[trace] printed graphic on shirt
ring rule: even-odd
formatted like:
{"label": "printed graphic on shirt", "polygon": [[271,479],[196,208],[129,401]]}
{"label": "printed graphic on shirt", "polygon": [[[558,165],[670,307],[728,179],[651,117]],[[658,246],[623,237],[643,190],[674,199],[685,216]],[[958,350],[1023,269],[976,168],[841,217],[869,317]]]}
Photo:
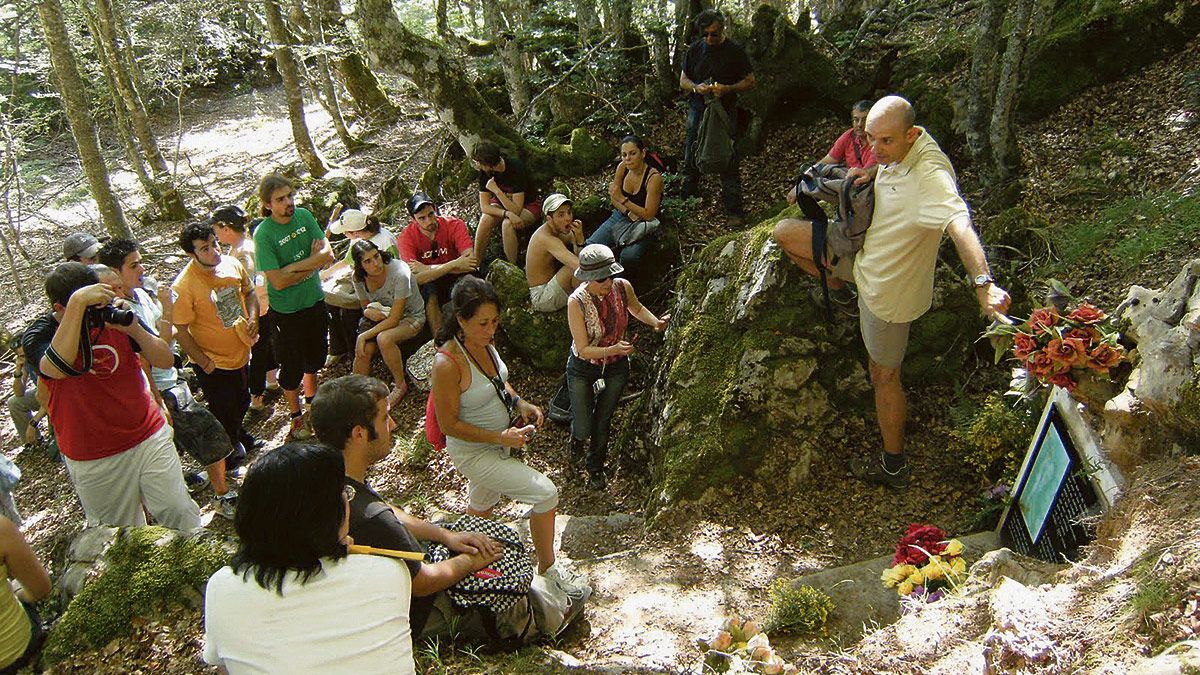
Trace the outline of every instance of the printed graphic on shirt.
{"label": "printed graphic on shirt", "polygon": [[110,345],[102,344],[92,346],[92,367],[89,373],[101,379],[108,379],[117,371],[120,365],[120,358],[116,349]]}
{"label": "printed graphic on shirt", "polygon": [[239,288],[234,286],[227,286],[212,291],[211,298],[216,308],[217,314],[225,328],[231,328],[239,319],[246,318],[242,307]]}
{"label": "printed graphic on shirt", "polygon": [[450,251],[448,247],[438,247],[434,246],[420,256],[422,260],[430,259],[448,255]]}

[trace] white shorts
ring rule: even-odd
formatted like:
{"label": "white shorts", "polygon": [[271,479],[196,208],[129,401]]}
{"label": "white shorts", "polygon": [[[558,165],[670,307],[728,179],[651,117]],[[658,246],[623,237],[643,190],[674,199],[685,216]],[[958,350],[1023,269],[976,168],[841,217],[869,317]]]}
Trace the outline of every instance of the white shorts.
{"label": "white shorts", "polygon": [[536,287],[530,287],[531,308],[540,312],[554,312],[566,307],[568,300],[568,294],[553,276],[547,283]]}

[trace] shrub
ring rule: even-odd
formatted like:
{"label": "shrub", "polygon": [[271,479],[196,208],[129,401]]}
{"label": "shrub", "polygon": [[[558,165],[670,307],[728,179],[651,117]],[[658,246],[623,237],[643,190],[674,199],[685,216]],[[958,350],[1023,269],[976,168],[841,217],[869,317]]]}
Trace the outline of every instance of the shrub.
{"label": "shrub", "polygon": [[1019,402],[1015,405],[998,394],[990,394],[980,407],[972,409],[957,409],[954,416],[958,419],[953,434],[963,447],[963,461],[978,475],[989,480],[1011,484],[1019,469],[1037,421],[1040,408],[1040,397],[1036,397],[1027,402]]}
{"label": "shrub", "polygon": [[776,579],[769,588],[769,594],[771,605],[766,624],[766,630],[784,632],[815,632],[823,629],[831,612],[835,606],[833,600],[825,593],[808,585],[795,586],[786,579]]}

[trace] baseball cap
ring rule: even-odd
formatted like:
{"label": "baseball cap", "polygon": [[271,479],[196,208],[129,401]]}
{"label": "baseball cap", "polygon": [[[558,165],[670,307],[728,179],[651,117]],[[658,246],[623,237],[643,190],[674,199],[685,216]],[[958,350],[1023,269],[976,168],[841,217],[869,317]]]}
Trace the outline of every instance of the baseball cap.
{"label": "baseball cap", "polygon": [[235,224],[244,224],[246,217],[245,211],[240,206],[229,204],[219,206],[213,210],[206,224],[213,225],[218,223]]}
{"label": "baseball cap", "polygon": [[96,237],[86,232],[76,232],[67,236],[63,244],[63,254],[65,259],[70,260],[73,258],[90,258],[95,257],[101,247],[100,243]]}
{"label": "baseball cap", "polygon": [[415,213],[427,205],[436,205],[429,195],[422,191],[416,191],[408,201],[408,212],[415,217]]}
{"label": "baseball cap", "polygon": [[565,204],[573,204],[572,200],[560,193],[554,193],[546,197],[543,203],[543,211],[547,214],[552,214]]}
{"label": "baseball cap", "polygon": [[338,220],[331,223],[329,228],[331,233],[338,234],[343,234],[347,232],[356,232],[366,228],[366,214],[357,209],[348,209],[343,211],[341,216]]}

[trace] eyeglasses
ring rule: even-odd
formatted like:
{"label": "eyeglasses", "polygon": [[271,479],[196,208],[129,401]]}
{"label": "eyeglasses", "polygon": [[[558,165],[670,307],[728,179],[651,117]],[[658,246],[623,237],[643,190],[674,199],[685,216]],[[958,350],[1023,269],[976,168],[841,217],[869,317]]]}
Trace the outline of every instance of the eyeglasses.
{"label": "eyeglasses", "polygon": [[356,496],[356,492],[354,487],[350,485],[344,485],[342,489],[342,495],[347,502],[351,502],[354,498]]}

